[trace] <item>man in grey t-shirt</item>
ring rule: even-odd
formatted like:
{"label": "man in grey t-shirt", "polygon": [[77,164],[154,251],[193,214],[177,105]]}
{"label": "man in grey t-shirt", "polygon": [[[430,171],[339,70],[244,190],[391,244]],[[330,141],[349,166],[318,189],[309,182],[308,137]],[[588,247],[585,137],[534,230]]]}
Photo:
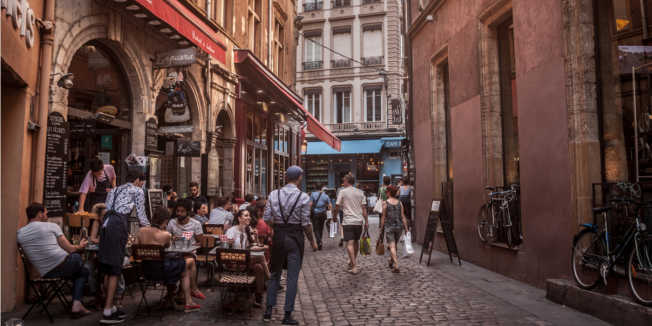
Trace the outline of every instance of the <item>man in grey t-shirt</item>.
{"label": "man in grey t-shirt", "polygon": [[343,188],[339,193],[336,202],[336,211],[343,210],[343,219],[342,223],[343,231],[343,238],[347,243],[347,250],[349,257],[349,267],[348,272],[352,274],[359,274],[359,269],[356,263],[359,247],[359,241],[363,231],[368,230],[368,218],[366,206],[366,198],[363,191],[353,186],[355,179],[353,175],[349,174],[343,177]]}
{"label": "man in grey t-shirt", "polygon": [[77,252],[83,249],[87,243],[86,239],[81,240],[80,245],[72,245],[66,238],[58,225],[47,221],[47,211],[41,203],[32,203],[27,207],[26,212],[29,223],[17,231],[17,240],[31,264],[37,269],[42,278],[64,278],[74,280],[72,313],[77,317],[91,313],[82,304],[83,288],[88,279],[89,271],[84,267],[81,257]]}

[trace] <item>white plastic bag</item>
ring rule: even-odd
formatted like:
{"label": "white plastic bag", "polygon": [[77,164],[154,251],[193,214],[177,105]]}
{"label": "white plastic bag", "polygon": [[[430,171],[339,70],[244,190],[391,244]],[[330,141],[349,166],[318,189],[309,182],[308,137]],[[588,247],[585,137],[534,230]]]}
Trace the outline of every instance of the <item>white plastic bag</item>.
{"label": "white plastic bag", "polygon": [[382,200],[377,200],[376,204],[375,205],[373,210],[375,213],[382,214],[383,202]]}
{"label": "white plastic bag", "polygon": [[327,210],[326,212],[327,218],[327,220],[331,220],[333,218],[332,216],[332,212],[331,210]]}
{"label": "white plastic bag", "polygon": [[329,238],[335,238],[335,237],[337,233],[338,227],[338,223],[334,221],[331,221],[329,225]]}
{"label": "white plastic bag", "polygon": [[411,234],[409,231],[405,233],[404,238],[404,257],[407,257],[413,254],[414,252],[414,250],[411,241]]}

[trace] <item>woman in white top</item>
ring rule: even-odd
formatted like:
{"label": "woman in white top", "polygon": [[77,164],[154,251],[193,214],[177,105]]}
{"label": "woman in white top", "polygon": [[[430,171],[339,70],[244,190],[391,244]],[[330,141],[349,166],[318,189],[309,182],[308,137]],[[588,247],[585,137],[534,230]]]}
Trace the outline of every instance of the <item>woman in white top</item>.
{"label": "woman in white top", "polygon": [[250,226],[251,221],[251,217],[248,210],[240,210],[236,213],[234,221],[237,221],[237,224],[227,230],[226,235],[234,249],[247,249],[251,250],[250,255],[250,267],[254,272],[256,279],[256,296],[254,306],[258,307],[262,307],[262,296],[264,292],[265,283],[270,277],[270,272],[263,254],[260,255],[254,254],[260,252],[262,254],[267,247],[257,244],[258,238],[256,229]]}

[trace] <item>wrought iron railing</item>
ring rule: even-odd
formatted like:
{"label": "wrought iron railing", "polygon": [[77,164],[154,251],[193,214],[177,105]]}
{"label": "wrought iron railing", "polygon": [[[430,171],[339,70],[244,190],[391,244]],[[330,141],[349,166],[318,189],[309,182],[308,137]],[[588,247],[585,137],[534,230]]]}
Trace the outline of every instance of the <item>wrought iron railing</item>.
{"label": "wrought iron railing", "polygon": [[312,11],[321,10],[323,6],[323,3],[320,1],[315,1],[311,2],[307,2],[303,4],[303,8],[304,12]]}
{"label": "wrought iron railing", "polygon": [[363,0],[362,3],[365,4],[378,3],[382,1],[380,0]]}
{"label": "wrought iron railing", "polygon": [[363,57],[362,60],[363,65],[378,65],[383,64],[383,62],[384,56],[375,56],[371,57]]}
{"label": "wrought iron railing", "polygon": [[333,0],[332,3],[332,8],[337,8],[350,7],[351,5],[351,0]]}
{"label": "wrought iron railing", "polygon": [[386,121],[375,121],[373,122],[362,122],[348,123],[328,124],[325,125],[333,132],[349,132],[370,130],[374,130],[385,129],[386,125]]}
{"label": "wrought iron railing", "polygon": [[352,63],[351,59],[339,59],[337,60],[331,60],[331,67],[334,68],[338,68],[351,67],[352,65]]}
{"label": "wrought iron railing", "polygon": [[303,70],[310,70],[321,69],[323,65],[323,61],[309,61],[307,62],[303,62]]}

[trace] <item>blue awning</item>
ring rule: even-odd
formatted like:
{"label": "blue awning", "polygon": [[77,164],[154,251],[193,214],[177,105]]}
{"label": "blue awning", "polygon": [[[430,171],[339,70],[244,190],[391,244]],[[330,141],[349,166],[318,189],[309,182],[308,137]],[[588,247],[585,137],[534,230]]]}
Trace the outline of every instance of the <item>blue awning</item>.
{"label": "blue awning", "polygon": [[327,144],[323,142],[308,142],[307,151],[305,155],[327,155],[350,154],[375,154],[381,151],[383,143],[380,139],[367,139],[363,140],[342,140],[341,145],[341,151],[337,152]]}
{"label": "blue awning", "polygon": [[384,137],[380,139],[382,141],[385,148],[400,148],[402,144],[402,141],[406,138],[401,136],[402,137]]}

